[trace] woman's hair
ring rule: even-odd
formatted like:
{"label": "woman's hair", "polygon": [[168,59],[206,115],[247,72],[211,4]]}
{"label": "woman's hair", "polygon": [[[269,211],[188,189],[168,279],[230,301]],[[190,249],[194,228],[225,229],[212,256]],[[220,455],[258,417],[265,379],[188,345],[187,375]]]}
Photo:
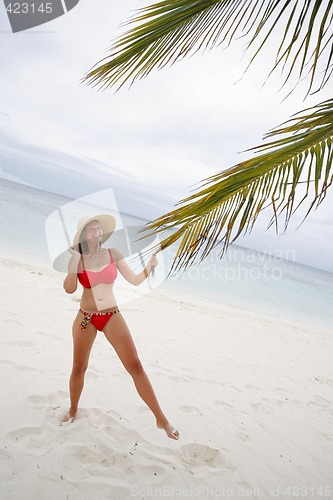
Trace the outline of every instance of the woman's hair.
{"label": "woman's hair", "polygon": [[[85,233],[87,225],[91,223],[92,221],[89,222],[89,223],[85,225],[81,232],[78,246],[78,250],[81,255],[89,253],[89,249],[88,244],[85,238]],[[100,241],[99,243],[100,247],[102,243]]]}

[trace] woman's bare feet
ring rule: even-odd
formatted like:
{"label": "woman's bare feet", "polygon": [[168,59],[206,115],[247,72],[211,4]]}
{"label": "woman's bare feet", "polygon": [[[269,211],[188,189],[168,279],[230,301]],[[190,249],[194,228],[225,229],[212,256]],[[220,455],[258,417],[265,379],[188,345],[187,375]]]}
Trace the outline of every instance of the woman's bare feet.
{"label": "woman's bare feet", "polygon": [[179,434],[178,430],[175,430],[172,426],[167,420],[166,423],[158,422],[156,422],[157,427],[163,429],[164,429],[168,436],[169,437],[172,439],[178,440],[179,438]]}
{"label": "woman's bare feet", "polygon": [[60,425],[62,425],[69,422],[72,423],[73,423],[75,419],[77,414],[77,410],[75,411],[73,411],[70,409],[63,418],[60,423]]}

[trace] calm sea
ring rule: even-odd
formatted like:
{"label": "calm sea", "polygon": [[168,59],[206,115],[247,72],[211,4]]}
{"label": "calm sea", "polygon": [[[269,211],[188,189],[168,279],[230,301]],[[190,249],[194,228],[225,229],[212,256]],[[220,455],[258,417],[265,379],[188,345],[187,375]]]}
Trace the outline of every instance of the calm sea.
{"label": "calm sea", "polygon": [[[193,295],[248,310],[290,319],[328,328],[332,328],[333,322],[332,300],[333,296],[333,274],[294,262],[238,246],[232,245],[223,259],[219,259],[219,253],[216,249],[202,262],[191,267],[183,273],[170,277],[160,285],[161,289],[177,295]],[[69,198],[6,180],[0,179],[0,205],[1,223],[0,242],[3,255],[26,261],[36,262],[45,267],[54,266],[54,257],[50,253],[50,244],[45,223],[51,214],[73,201]],[[124,226],[132,229],[138,226],[142,227],[148,221],[131,214],[119,214]],[[163,260],[163,268],[168,272],[176,249],[175,245],[160,254],[159,261]],[[62,271],[60,263],[57,270]],[[114,241],[113,246],[118,247]]]}

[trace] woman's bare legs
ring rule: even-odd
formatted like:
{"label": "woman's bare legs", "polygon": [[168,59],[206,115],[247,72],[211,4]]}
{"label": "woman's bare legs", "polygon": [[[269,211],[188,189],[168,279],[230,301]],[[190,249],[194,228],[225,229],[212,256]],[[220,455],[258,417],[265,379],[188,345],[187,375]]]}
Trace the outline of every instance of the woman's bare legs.
{"label": "woman's bare legs", "polygon": [[162,411],[160,407],[149,379],[143,368],[138,356],[136,348],[127,325],[121,313],[116,313],[108,322],[104,328],[104,334],[115,350],[125,368],[132,377],[137,390],[140,396],[151,410],[155,416],[157,426],[164,429],[170,438],[175,439],[179,439],[179,432],[173,428]]}
{"label": "woman's bare legs", "polygon": [[61,422],[73,421],[75,418],[77,413],[79,400],[84,386],[84,376],[87,368],[92,346],[96,337],[97,331],[95,327],[89,322],[85,331],[81,331],[80,325],[83,318],[83,314],[79,312],[75,320],[74,320],[72,332],[73,334],[73,365],[69,383],[70,391],[70,397],[71,405],[69,410]]}

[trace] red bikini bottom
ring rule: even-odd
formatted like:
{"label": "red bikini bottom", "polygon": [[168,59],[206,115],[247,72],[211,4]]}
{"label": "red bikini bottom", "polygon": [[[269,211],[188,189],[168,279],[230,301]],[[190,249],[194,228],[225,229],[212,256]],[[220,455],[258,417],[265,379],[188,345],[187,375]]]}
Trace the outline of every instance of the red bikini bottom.
{"label": "red bikini bottom", "polygon": [[104,312],[106,313],[101,312],[91,313],[83,311],[80,307],[79,311],[84,315],[84,319],[82,321],[80,326],[82,331],[84,331],[87,327],[88,323],[91,322],[96,329],[100,331],[103,331],[103,329],[111,317],[115,314],[119,312],[119,310],[115,310],[110,312]]}

